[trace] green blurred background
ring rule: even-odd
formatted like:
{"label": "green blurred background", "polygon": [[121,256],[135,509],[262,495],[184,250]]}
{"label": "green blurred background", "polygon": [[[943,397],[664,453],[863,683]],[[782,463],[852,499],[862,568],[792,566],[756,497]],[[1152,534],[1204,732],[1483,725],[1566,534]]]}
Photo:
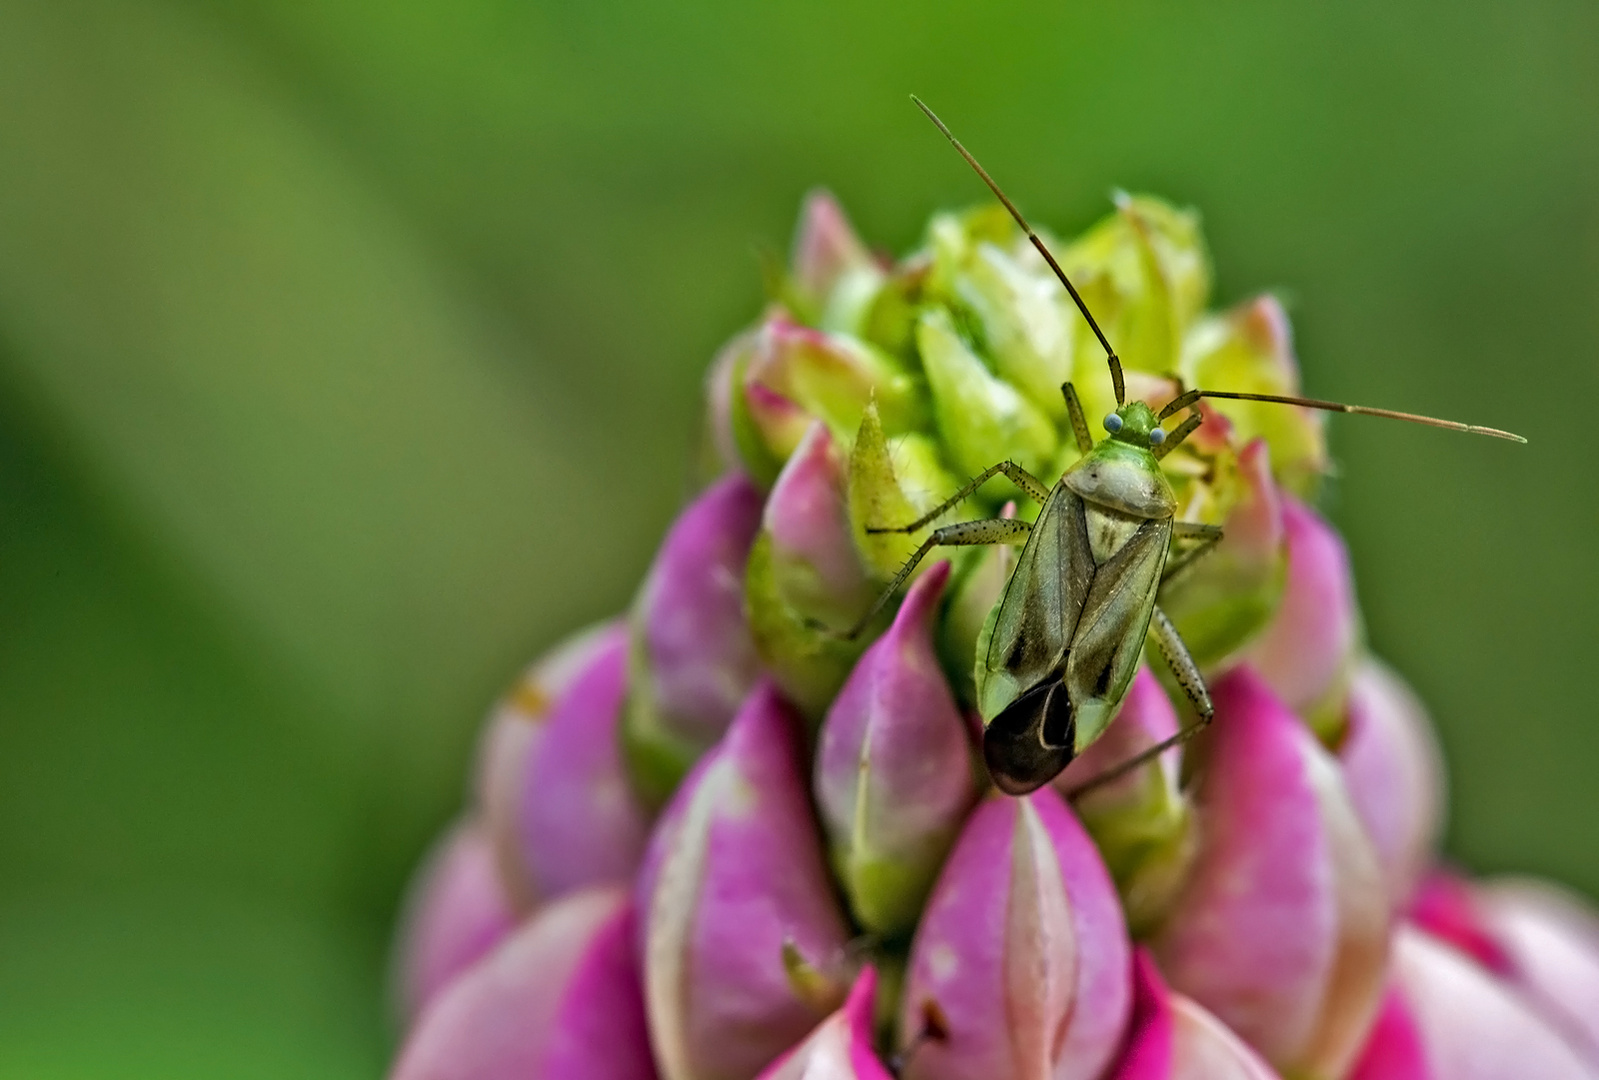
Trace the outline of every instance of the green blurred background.
{"label": "green blurred background", "polygon": [[687,488],[702,366],[761,302],[753,245],[784,246],[803,191],[830,185],[872,242],[903,251],[933,208],[976,201],[976,182],[906,100],[914,88],[942,112],[1038,220],[1070,233],[1105,213],[1112,186],[1157,192],[1203,209],[1225,303],[1273,286],[1290,296],[1309,392],[1507,426],[1532,437],[1528,448],[1355,418],[1331,423],[1342,471],[1327,504],[1352,544],[1371,638],[1432,703],[1454,772],[1450,850],[1476,870],[1532,869],[1599,891],[1599,725],[1593,724],[1596,494],[1592,407],[1599,394],[1599,9],[1584,0],[1493,3],[760,4],[128,0],[0,1],[0,1077],[372,1077],[386,1062],[385,963],[390,923],[408,868],[458,804],[479,716],[513,671],[567,629],[619,609]]}

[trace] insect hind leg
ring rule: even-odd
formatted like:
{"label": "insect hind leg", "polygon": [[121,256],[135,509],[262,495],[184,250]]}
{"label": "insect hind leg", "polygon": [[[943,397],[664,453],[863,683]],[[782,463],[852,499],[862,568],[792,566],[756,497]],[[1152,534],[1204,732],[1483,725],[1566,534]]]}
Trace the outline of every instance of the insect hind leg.
{"label": "insect hind leg", "polygon": [[1222,526],[1180,521],[1173,524],[1173,538],[1181,540],[1197,540],[1196,544],[1165,565],[1162,577],[1163,585],[1178,577],[1204,555],[1208,553],[1223,539],[1224,534]]}
{"label": "insect hind leg", "polygon": [[981,519],[944,526],[934,530],[912,554],[868,610],[848,629],[836,635],[847,640],[857,637],[889,602],[898,589],[907,581],[921,561],[937,546],[986,546],[1002,544],[1016,545],[1025,541],[1032,527],[1028,522],[1012,519]]}
{"label": "insect hind leg", "polygon": [[1209,725],[1214,717],[1214,708],[1207,688],[1197,666],[1175,627],[1157,605],[1152,614],[1150,632],[1155,636],[1157,646],[1179,686],[1198,714],[1197,719],[1166,739],[1138,753],[1069,791],[1067,797],[1073,799],[1119,779],[1170,749],[1188,741]]}

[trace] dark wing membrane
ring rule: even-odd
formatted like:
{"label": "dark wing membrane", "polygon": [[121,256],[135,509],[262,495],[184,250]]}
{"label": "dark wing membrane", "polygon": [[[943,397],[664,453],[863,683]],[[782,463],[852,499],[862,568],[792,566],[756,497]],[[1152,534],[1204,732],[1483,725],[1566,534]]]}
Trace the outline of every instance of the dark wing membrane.
{"label": "dark wing membrane", "polygon": [[1024,795],[1049,782],[1069,764],[1075,752],[1075,729],[1069,695],[1063,682],[1052,679],[1030,689],[1005,709],[984,729],[983,746],[985,763],[991,776],[1001,791],[1014,796]]}
{"label": "dark wing membrane", "polygon": [[1029,688],[1052,676],[1057,677],[1083,610],[1095,572],[1081,497],[1058,484],[1041,510],[1009,580],[997,614],[985,663],[989,671],[1005,673],[1021,687]]}
{"label": "dark wing membrane", "polygon": [[1172,525],[1170,519],[1147,519],[1109,560],[1098,568],[1088,592],[1073,638],[1065,678],[1075,708],[1093,698],[1118,702],[1137,665],[1154,604],[1159,579],[1168,552]]}

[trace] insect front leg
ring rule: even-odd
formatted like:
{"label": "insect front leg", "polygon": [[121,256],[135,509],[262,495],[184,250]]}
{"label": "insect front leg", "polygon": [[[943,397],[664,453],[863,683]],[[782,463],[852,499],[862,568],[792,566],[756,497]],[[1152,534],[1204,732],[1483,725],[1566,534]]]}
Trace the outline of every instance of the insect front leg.
{"label": "insect front leg", "polygon": [[848,630],[837,635],[845,639],[853,639],[865,629],[911,575],[919,564],[936,546],[987,546],[1000,544],[1019,545],[1025,543],[1031,529],[1031,523],[1013,519],[982,519],[944,526],[934,530],[909,558],[869,609]]}
{"label": "insect front leg", "polygon": [[1007,460],[990,467],[969,482],[947,500],[911,523],[902,526],[882,527],[867,527],[866,532],[875,534],[886,533],[908,533],[917,531],[953,508],[976,492],[985,482],[997,475],[1003,474],[1025,492],[1028,496],[1041,505],[1049,498],[1049,487],[1013,462]]}
{"label": "insect front leg", "polygon": [[1199,427],[1204,419],[1197,411],[1188,416],[1176,429],[1167,434],[1163,442],[1152,447],[1152,452],[1157,459],[1163,458],[1178,446]]}
{"label": "insect front leg", "polygon": [[1214,708],[1201,673],[1175,627],[1157,605],[1152,612],[1150,630],[1163,657],[1182,691],[1198,714],[1196,721],[1179,730],[1176,734],[1116,765],[1083,784],[1072,789],[1068,796],[1074,798],[1118,779],[1170,749],[1185,742],[1209,725],[1214,715]]}
{"label": "insect front leg", "polygon": [[1173,523],[1173,539],[1198,539],[1196,544],[1184,552],[1177,559],[1168,562],[1162,575],[1162,584],[1172,580],[1216,546],[1223,539],[1224,531],[1221,526],[1179,521]]}

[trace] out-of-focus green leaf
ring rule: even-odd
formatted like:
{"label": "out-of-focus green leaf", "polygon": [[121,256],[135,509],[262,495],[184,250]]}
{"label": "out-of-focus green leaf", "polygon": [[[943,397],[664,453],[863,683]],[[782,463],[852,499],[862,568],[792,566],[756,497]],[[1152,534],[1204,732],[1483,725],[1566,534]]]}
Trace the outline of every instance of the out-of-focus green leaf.
{"label": "out-of-focus green leaf", "polygon": [[[542,394],[536,377],[515,372],[504,337],[388,206],[357,181],[332,145],[291,108],[290,96],[226,41],[159,9],[123,3],[21,2],[0,8],[0,309],[16,369],[117,503],[153,533],[253,631],[361,714],[383,723],[438,722],[469,687],[521,660],[506,647],[553,630],[554,619],[597,609],[583,574],[551,572],[581,546],[587,572],[633,546],[574,523],[601,513],[601,488],[575,478],[584,446],[575,418]],[[615,603],[627,594],[625,581],[608,581],[597,594]],[[588,464],[614,470],[614,454]]]}
{"label": "out-of-focus green leaf", "polygon": [[0,1077],[4,1080],[163,1080],[192,1077],[210,1080],[351,1080],[378,1075],[383,1061],[362,1028],[373,1029],[378,1008],[360,971],[369,961],[360,947],[324,926],[223,894],[119,893],[88,900],[46,894],[0,906]]}

